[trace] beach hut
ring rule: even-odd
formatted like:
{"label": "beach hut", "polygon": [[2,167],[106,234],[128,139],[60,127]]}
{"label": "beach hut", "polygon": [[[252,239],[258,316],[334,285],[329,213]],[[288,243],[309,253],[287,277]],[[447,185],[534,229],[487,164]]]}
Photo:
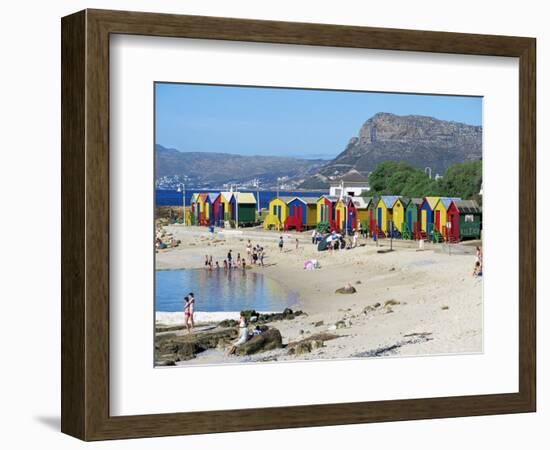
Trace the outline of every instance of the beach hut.
{"label": "beach hut", "polygon": [[458,200],[453,202],[458,210],[459,218],[459,240],[470,239],[480,239],[482,226],[482,209],[475,200]]}
{"label": "beach hut", "polygon": [[198,195],[197,193],[193,193],[190,198],[189,207],[189,212],[190,214],[188,215],[189,221],[188,225],[194,225],[196,222],[197,217],[196,214],[196,203]]}
{"label": "beach hut", "polygon": [[393,206],[399,197],[391,195],[382,195],[378,201],[376,209],[376,223],[378,230],[384,233],[389,232],[393,218],[392,210]]}
{"label": "beach hut", "polygon": [[461,200],[460,198],[440,197],[433,210],[434,216],[434,230],[440,233],[443,238],[447,240],[447,227],[448,217],[447,211],[452,202],[455,201]]}
{"label": "beach hut", "polygon": [[224,210],[222,202],[222,193],[216,194],[211,194],[214,199],[211,198],[212,205],[211,210],[211,217],[210,222],[214,225],[220,227],[224,225]]}
{"label": "beach hut", "polygon": [[424,197],[423,201],[420,208],[420,225],[421,231],[427,233],[431,233],[433,228],[434,215],[433,211],[436,205],[439,200],[439,197]]}
{"label": "beach hut", "polygon": [[224,191],[220,193],[220,207],[218,211],[221,216],[223,213],[223,221],[227,221],[234,220],[235,216],[234,201],[234,196],[233,192],[228,191]]}
{"label": "beach hut", "polygon": [[317,201],[317,217],[316,224],[323,223],[328,224],[331,231],[335,230],[335,206],[338,199],[337,197],[324,195],[320,197]]}
{"label": "beach hut", "polygon": [[256,222],[256,200],[254,194],[250,193],[237,192],[233,194],[233,199],[232,197],[231,203],[234,209],[234,219],[237,226],[244,225],[248,225],[252,224]]}
{"label": "beach hut", "polygon": [[376,220],[377,216],[377,206],[379,199],[378,197],[372,197],[369,204],[367,208],[368,216],[368,222],[369,228],[368,226],[369,233],[372,237],[373,233],[377,230],[377,224]]}
{"label": "beach hut", "polygon": [[346,218],[346,210],[347,198],[339,198],[335,204],[335,226],[337,231],[340,232],[344,231],[345,222]]}
{"label": "beach hut", "polygon": [[295,197],[290,201],[288,203],[288,215],[284,222],[284,229],[287,230],[294,227],[298,232],[303,228],[311,228],[316,225],[317,209],[317,200],[312,197]]}
{"label": "beach hut", "polygon": [[198,225],[207,225],[207,215],[208,205],[207,207],[208,199],[208,194],[204,193],[198,193],[196,199],[196,216]]}
{"label": "beach hut", "polygon": [[398,232],[400,237],[405,233],[409,236],[408,231],[405,214],[407,204],[408,200],[402,197],[398,197],[395,201],[392,207],[392,215],[393,229]]}
{"label": "beach hut", "polygon": [[370,230],[369,215],[369,206],[372,201],[372,197],[364,197],[360,196],[358,197],[351,197],[356,213],[356,228],[357,230],[360,224],[362,229],[364,231]]}
{"label": "beach hut", "polygon": [[207,204],[207,218],[208,224],[212,225],[216,224],[215,223],[216,216],[214,210],[214,205],[216,201],[219,196],[219,193],[208,193]]}
{"label": "beach hut", "polygon": [[451,201],[448,207],[446,212],[447,218],[446,237],[449,242],[456,242],[460,240],[460,236],[459,213],[458,209],[456,205],[456,201]]}
{"label": "beach hut", "polygon": [[405,223],[407,231],[402,232],[405,235],[410,233],[410,238],[415,239],[420,239],[420,231],[419,213],[423,200],[422,198],[412,198],[406,201],[405,217]]}
{"label": "beach hut", "polygon": [[269,229],[273,228],[279,231],[283,226],[285,221],[288,216],[288,203],[295,197],[286,197],[276,197],[270,200],[268,208],[268,214],[265,219],[263,225],[265,229]]}

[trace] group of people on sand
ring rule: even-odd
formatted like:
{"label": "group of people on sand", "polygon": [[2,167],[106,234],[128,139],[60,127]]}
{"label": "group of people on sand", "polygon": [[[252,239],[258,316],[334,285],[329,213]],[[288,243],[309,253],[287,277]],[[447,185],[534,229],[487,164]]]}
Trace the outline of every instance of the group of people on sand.
{"label": "group of people on sand", "polygon": [[475,257],[473,274],[471,274],[475,277],[481,277],[482,275],[483,259],[482,251],[480,247],[476,245],[476,250]]}
{"label": "group of people on sand", "polygon": [[350,233],[344,234],[339,234],[334,231],[332,233],[323,235],[323,234],[314,229],[311,236],[312,240],[312,244],[314,244],[326,237],[331,237],[330,241],[327,238],[327,248],[330,254],[335,250],[349,250],[358,247],[358,244],[360,233],[359,231],[354,229]]}
{"label": "group of people on sand", "polygon": [[264,266],[264,262],[265,252],[264,248],[258,244],[252,245],[250,238],[247,242],[246,249],[248,259],[250,264],[258,265],[262,267]]}

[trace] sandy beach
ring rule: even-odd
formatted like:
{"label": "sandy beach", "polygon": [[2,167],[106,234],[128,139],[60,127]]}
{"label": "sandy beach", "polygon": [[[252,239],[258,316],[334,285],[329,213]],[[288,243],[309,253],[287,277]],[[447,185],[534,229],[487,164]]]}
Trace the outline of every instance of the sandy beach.
{"label": "sandy beach", "polygon": [[[206,253],[221,263],[229,250],[245,256],[247,239],[265,248],[265,267],[253,266],[246,270],[256,271],[279,282],[299,295],[298,302],[292,309],[306,313],[291,320],[280,320],[271,324],[280,331],[285,346],[324,332],[336,336],[309,352],[298,355],[291,355],[286,347],[246,356],[225,356],[223,349],[217,348],[204,351],[191,360],[177,362],[184,365],[266,361],[424,355],[483,352],[482,327],[483,316],[482,279],[472,276],[476,242],[451,245],[451,255],[446,244],[425,244],[423,250],[419,251],[417,242],[393,240],[393,252],[383,252],[390,249],[390,240],[382,240],[377,244],[371,240],[359,239],[358,247],[348,250],[319,252],[311,242],[311,232],[298,233],[266,231],[256,228],[210,232],[205,227],[185,227],[181,225],[168,225],[163,230],[182,242],[177,247],[159,250],[156,255],[156,270],[202,268]],[[171,327],[170,331],[158,332],[157,338],[167,334],[177,337],[188,334],[177,327],[183,323],[183,313],[179,322],[173,313],[169,321],[160,312],[157,316],[157,328]],[[317,259],[321,268],[304,271],[304,260]],[[350,283],[357,291],[352,294],[336,294],[335,290]],[[276,244],[282,234],[285,242],[284,251],[280,252]],[[299,238],[299,248],[295,248],[295,239]]]}

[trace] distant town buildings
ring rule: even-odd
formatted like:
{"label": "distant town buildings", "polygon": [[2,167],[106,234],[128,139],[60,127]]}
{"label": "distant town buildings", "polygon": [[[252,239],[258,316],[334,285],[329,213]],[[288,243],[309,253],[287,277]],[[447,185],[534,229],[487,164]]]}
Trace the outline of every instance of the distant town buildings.
{"label": "distant town buildings", "polygon": [[330,181],[330,186],[329,195],[335,197],[346,196],[357,197],[371,190],[368,184],[368,178],[355,170],[352,170],[341,177]]}

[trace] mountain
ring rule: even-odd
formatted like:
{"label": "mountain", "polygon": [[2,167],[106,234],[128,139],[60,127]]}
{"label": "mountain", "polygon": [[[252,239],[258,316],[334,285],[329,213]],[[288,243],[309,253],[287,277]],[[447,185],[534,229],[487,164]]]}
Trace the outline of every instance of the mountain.
{"label": "mountain", "polygon": [[381,161],[402,161],[421,169],[431,167],[433,175],[442,174],[451,164],[482,159],[482,127],[451,121],[438,120],[432,117],[414,115],[400,116],[388,113],[377,113],[363,124],[357,136],[351,138],[345,150],[319,170],[317,174],[303,182],[299,187],[315,189],[327,186],[330,180],[339,177],[353,169],[365,175],[373,171]]}
{"label": "mountain", "polygon": [[174,188],[183,181],[196,188],[222,188],[225,183],[238,184],[242,187],[251,186],[254,179],[259,179],[262,189],[276,188],[278,177],[285,177],[284,185],[287,189],[294,188],[305,179],[313,175],[325,164],[327,160],[312,160],[286,157],[266,156],[249,156],[221,153],[199,152],[184,152],[157,144],[155,148],[156,184],[159,188]]}

